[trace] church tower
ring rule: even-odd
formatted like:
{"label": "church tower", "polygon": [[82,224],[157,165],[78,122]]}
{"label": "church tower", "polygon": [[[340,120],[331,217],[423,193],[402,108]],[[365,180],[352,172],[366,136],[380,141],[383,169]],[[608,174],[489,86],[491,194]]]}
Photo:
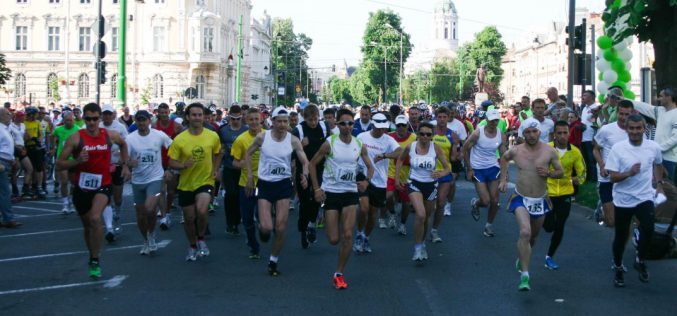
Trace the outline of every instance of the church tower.
{"label": "church tower", "polygon": [[433,35],[432,37],[433,49],[445,49],[453,51],[457,51],[458,47],[458,16],[456,8],[452,0],[441,0],[436,4],[434,9],[432,29]]}

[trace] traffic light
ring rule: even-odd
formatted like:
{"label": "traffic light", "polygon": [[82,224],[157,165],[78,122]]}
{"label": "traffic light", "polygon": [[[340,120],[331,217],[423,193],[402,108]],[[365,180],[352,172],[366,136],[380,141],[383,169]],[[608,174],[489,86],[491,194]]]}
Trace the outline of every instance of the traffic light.
{"label": "traffic light", "polygon": [[98,81],[101,85],[102,84],[106,83],[106,67],[107,63],[105,61],[101,61],[100,64],[100,69]]}
{"label": "traffic light", "polygon": [[[574,27],[573,42],[573,47],[575,50],[579,50],[583,52],[586,50],[586,28],[587,26],[586,19],[583,19],[581,24]],[[568,25],[565,30],[568,35],[570,32]],[[570,45],[568,37],[565,41],[567,46]]]}

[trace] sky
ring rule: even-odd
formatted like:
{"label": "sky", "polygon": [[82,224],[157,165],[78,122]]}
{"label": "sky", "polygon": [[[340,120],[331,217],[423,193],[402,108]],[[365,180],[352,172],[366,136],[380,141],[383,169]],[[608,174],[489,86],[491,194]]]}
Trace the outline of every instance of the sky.
{"label": "sky", "polygon": [[[423,47],[431,37],[430,30],[433,9],[439,0],[259,0],[252,0],[252,17],[260,18],[265,10],[271,17],[292,18],[295,33],[304,33],[314,40],[309,53],[310,58],[308,62],[311,67],[329,67],[333,64],[340,64],[345,59],[349,66],[358,66],[361,56],[360,47],[363,35],[370,13],[380,9],[390,9],[401,16],[404,31],[411,34],[411,40],[415,47]],[[459,21],[459,35],[460,45],[473,40],[475,33],[490,25],[496,26],[507,45],[524,38],[530,38],[534,30],[542,29],[552,21],[567,21],[567,12],[569,4],[568,0],[516,0],[512,1],[492,0],[455,0]],[[599,12],[604,8],[604,0],[576,0],[577,7],[586,7],[592,11]]]}

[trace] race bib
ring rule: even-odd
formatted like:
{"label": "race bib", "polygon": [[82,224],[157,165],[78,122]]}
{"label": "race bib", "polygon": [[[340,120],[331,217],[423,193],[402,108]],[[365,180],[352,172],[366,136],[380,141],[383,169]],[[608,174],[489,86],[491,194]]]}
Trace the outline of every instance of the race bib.
{"label": "race bib", "polygon": [[524,205],[530,215],[535,215],[533,216],[542,215],[545,213],[545,199],[543,198],[535,198],[523,197],[522,196]]}
{"label": "race bib", "polygon": [[345,168],[339,168],[336,170],[335,177],[337,182],[344,182],[348,183],[352,182],[352,183],[356,182],[356,171],[355,169]]}
{"label": "race bib", "polygon": [[435,166],[435,162],[434,158],[430,157],[417,157],[411,162],[411,166],[415,166],[417,168],[430,171],[434,170]]}
{"label": "race bib", "polygon": [[156,163],[156,158],[154,152],[150,151],[140,153],[138,160],[139,165],[151,165],[155,163]]}
{"label": "race bib", "polygon": [[267,166],[267,169],[266,174],[273,176],[282,176],[287,174],[288,167],[284,165],[280,165],[272,164]]}
{"label": "race bib", "polygon": [[81,189],[88,190],[96,190],[100,188],[102,183],[102,175],[83,172],[81,172],[80,175],[78,184]]}

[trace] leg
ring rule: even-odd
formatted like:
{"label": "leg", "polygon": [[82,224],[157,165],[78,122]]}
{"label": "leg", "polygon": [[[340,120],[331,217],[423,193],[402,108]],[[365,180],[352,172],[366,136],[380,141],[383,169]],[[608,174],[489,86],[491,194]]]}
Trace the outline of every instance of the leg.
{"label": "leg", "polygon": [[364,232],[367,237],[370,236],[370,235],[373,230],[375,225],[376,219],[379,213],[379,208],[369,205],[368,210],[366,223]]}
{"label": "leg", "polygon": [[446,183],[439,183],[437,189],[438,189],[438,193],[436,201],[436,208],[434,211],[433,226],[432,224],[433,229],[438,229],[441,223],[443,215],[444,207],[446,203],[448,194],[451,186],[451,181]]}
{"label": "leg", "polygon": [[211,200],[211,192],[201,192],[195,195],[195,211],[197,219],[198,231],[197,237],[199,241],[204,238],[208,223],[208,207]]}
{"label": "leg", "polygon": [[147,219],[145,206],[146,205],[142,204],[135,203],[135,208],[136,214],[137,224],[139,231],[144,239],[145,241],[147,238],[148,227],[147,223],[148,219]]}
{"label": "leg", "polygon": [[247,244],[250,248],[251,253],[258,255],[259,251],[259,244],[256,238],[255,232],[254,217],[254,213],[256,206],[256,198],[252,196],[253,197],[247,197],[245,194],[244,188],[240,186],[239,190],[240,194],[239,198],[240,202],[240,208],[243,225],[245,229],[247,236]]}
{"label": "leg", "polygon": [[195,222],[196,224],[196,211],[195,204],[190,204],[192,205],[182,206],[184,221],[184,228],[188,241],[191,246],[196,247],[197,243],[196,227]]}
{"label": "leg", "polygon": [[[634,214],[633,209],[617,207],[615,209],[615,215],[616,222],[614,227],[615,235],[614,233],[613,248],[612,246],[614,264],[617,266],[622,266],[622,259],[625,246],[627,240],[629,235],[629,231],[632,220]],[[653,225],[650,229],[653,230]]]}
{"label": "leg", "polygon": [[639,221],[640,239],[638,245],[638,257],[640,261],[644,261],[646,258],[646,254],[650,245],[651,239],[654,232],[654,207],[653,202],[650,201],[639,204],[636,208],[635,216]]}
{"label": "leg", "polygon": [[368,196],[363,196],[359,198],[359,203],[357,215],[357,227],[358,231],[363,232],[364,232],[367,221],[370,206],[369,205],[369,200]]}
{"label": "leg", "polygon": [[[353,241],[353,232],[355,224],[356,216],[356,205],[344,207],[341,213],[341,219],[342,227],[340,228],[342,232],[342,237],[341,246],[339,250],[338,264],[336,272],[343,273],[348,260],[351,253],[351,249]],[[336,226],[337,230],[339,228],[337,224]]]}
{"label": "leg", "polygon": [[426,229],[425,225],[427,221],[427,212],[423,200],[423,195],[419,192],[413,192],[409,194],[409,197],[415,212],[414,231],[414,236],[415,244],[422,244],[425,237],[425,233]]}
{"label": "leg", "polygon": [[272,204],[268,200],[262,199],[258,199],[258,212],[259,230],[260,238],[262,242],[267,242],[269,239],[272,232],[273,227],[272,218]]}
{"label": "leg", "polygon": [[550,257],[554,257],[555,253],[561,242],[563,237],[565,223],[570,213],[571,204],[570,200],[568,196],[562,197],[552,197],[551,200],[553,204],[553,210],[550,211],[554,213],[556,220],[555,227],[553,231],[549,248],[547,255]]}
{"label": "leg", "polygon": [[148,194],[145,200],[144,205],[144,210],[146,221],[146,233],[153,234],[155,227],[157,219],[155,212],[156,207],[163,197],[161,192],[153,191],[151,190],[150,194]]}
{"label": "leg", "polygon": [[518,207],[515,211],[515,218],[517,222],[519,229],[519,238],[517,243],[518,255],[519,261],[521,265],[521,272],[528,272],[529,265],[531,253],[531,242],[530,244],[532,234],[531,229],[531,223],[530,216],[527,211],[525,207]]}
{"label": "leg", "polygon": [[602,204],[602,208],[604,215],[604,221],[607,227],[613,228],[616,224],[615,216],[616,212],[614,210],[615,208],[612,202],[610,202]]}
{"label": "leg", "polygon": [[14,215],[12,211],[11,198],[11,189],[8,176],[11,171],[11,167],[8,163],[0,162],[3,165],[4,169],[0,174],[0,212],[2,216],[2,222],[7,223],[14,221]]}
{"label": "leg", "polygon": [[489,201],[489,205],[487,223],[492,224],[498,212],[499,194],[498,185],[498,181],[492,181],[488,183],[488,191],[490,199]]}
{"label": "leg", "polygon": [[83,224],[85,224],[86,238],[86,242],[89,248],[90,258],[98,258],[100,254],[103,233],[101,218],[103,210],[110,200],[105,194],[96,194],[93,199],[91,209],[87,213],[82,216]]}
{"label": "leg", "polygon": [[283,199],[277,201],[275,205],[276,212],[275,225],[275,239],[271,251],[271,255],[277,257],[280,253],[284,243],[285,234],[286,226],[288,218],[289,210],[290,199]]}
{"label": "leg", "polygon": [[[331,245],[337,245],[339,241],[339,212],[336,210],[325,210],[324,213],[325,223],[325,227],[326,235],[328,240]],[[339,255],[340,257],[340,252]]]}

